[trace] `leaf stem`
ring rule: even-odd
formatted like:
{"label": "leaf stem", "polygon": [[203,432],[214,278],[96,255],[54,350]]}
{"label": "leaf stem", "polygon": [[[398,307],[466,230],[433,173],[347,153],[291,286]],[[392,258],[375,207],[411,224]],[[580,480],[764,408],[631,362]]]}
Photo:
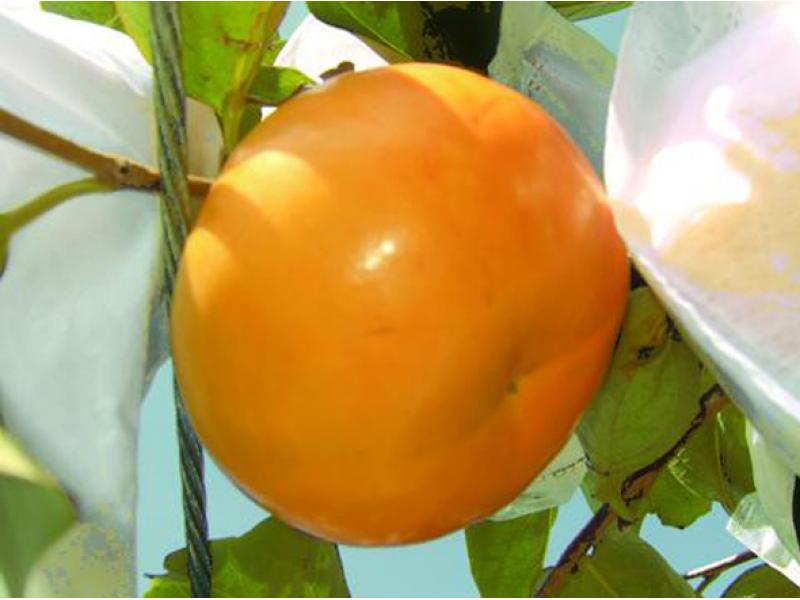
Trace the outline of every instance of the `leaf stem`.
{"label": "leaf stem", "polygon": [[252,25],[255,38],[250,41],[254,44],[255,51],[242,53],[234,68],[234,81],[238,83],[224,101],[221,118],[224,152],[226,158],[230,155],[241,140],[241,127],[244,111],[248,104],[247,94],[257,74],[269,42],[267,35],[272,32],[276,32],[288,8],[289,2],[274,2],[265,4],[258,12]]}
{"label": "leaf stem", "polygon": [[0,276],[4,270],[6,265],[8,252],[8,242],[15,233],[35,219],[66,201],[85,194],[110,191],[114,189],[96,177],[92,177],[71,182],[57,186],[47,191],[28,202],[9,211],[0,212]]}
{"label": "leaf stem", "polygon": [[28,202],[10,211],[0,213],[0,223],[3,231],[12,234],[38,217],[66,201],[78,196],[90,193],[113,191],[112,187],[104,183],[98,177],[92,177],[71,182],[57,186],[47,191]]}

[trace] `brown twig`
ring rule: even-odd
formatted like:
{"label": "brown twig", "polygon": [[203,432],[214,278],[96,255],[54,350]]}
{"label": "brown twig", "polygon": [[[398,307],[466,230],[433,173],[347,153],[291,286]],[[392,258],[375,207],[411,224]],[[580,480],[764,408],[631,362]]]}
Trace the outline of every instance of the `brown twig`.
{"label": "brown twig", "polygon": [[[132,188],[156,191],[160,189],[160,177],[158,172],[130,159],[102,153],[86,148],[56,134],[35,125],[5,110],[0,107],[0,131],[14,138],[90,171],[103,183],[114,188]],[[203,197],[209,192],[212,181],[202,177],[188,176],[191,195]]]}
{"label": "brown twig", "polygon": [[[553,597],[570,575],[575,572],[580,562],[610,528],[615,525],[622,529],[632,524],[621,518],[608,504],[604,504],[566,548],[538,591],[537,597]],[[626,479],[622,487],[622,496],[624,501],[629,504],[643,497],[662,469],[673,459],[705,421],[715,415],[727,405],[729,400],[719,385],[714,385],[702,395],[699,401],[700,408],[687,429],[673,446],[655,461],[636,472]]]}
{"label": "brown twig", "polygon": [[689,580],[701,577],[715,576],[733,567],[757,558],[757,555],[753,552],[748,550],[740,553],[720,560],[705,566],[687,572],[682,578]]}
{"label": "brown twig", "polygon": [[699,595],[719,577],[723,573],[729,569],[747,562],[758,557],[754,552],[748,550],[696,569],[687,572],[683,577],[686,581],[698,578],[703,578],[695,591]]}
{"label": "brown twig", "polygon": [[727,405],[730,401],[719,385],[715,384],[702,395],[699,400],[700,409],[682,435],[671,448],[656,460],[628,477],[622,485],[622,497],[628,504],[644,496],[648,489],[653,484],[659,473],[678,453],[687,443],[692,436],[710,417],[714,416]]}
{"label": "brown twig", "polygon": [[536,597],[551,597],[563,584],[569,576],[575,572],[579,562],[611,526],[617,522],[618,516],[608,504],[603,504],[573,540],[569,544],[560,557],[555,567],[549,574],[538,591]]}

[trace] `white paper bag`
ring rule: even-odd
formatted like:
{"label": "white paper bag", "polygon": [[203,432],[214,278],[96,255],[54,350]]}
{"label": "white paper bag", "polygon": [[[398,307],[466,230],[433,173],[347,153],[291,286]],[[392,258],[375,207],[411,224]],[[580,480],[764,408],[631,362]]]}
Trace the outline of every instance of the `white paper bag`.
{"label": "white paper bag", "polygon": [[586,457],[581,444],[577,436],[573,434],[559,453],[533,481],[522,494],[509,504],[490,517],[490,520],[503,521],[534,513],[564,504],[570,501],[574,493],[580,485],[587,472]]}
{"label": "white paper bag", "polygon": [[[155,309],[160,302],[161,226],[156,197],[142,192],[122,191],[78,197],[51,211],[12,236],[7,266],[0,282],[0,408],[6,427],[61,483],[76,503],[81,522],[46,555],[29,581],[27,594],[35,596],[129,596],[135,594],[135,518],[137,479],[136,458],[139,407],[153,372],[164,358],[163,320]],[[151,71],[129,38],[113,30],[32,10],[0,10],[0,107],[35,124],[89,148],[156,166],[155,126],[151,95]],[[92,175],[0,133],[0,210],[9,211],[55,186]],[[219,149],[219,136],[209,110],[190,117],[201,165],[212,166]]]}
{"label": "white paper bag", "polygon": [[[787,473],[800,473],[800,195],[800,3],[760,2],[655,2],[635,4],[622,44],[609,112],[605,161],[606,182],[618,226],[640,270],[701,353],[715,366],[717,375],[766,444],[751,444],[759,498],[742,503],[730,530],[766,559],[784,565],[786,575],[798,581],[798,571],[770,550],[791,537],[785,516],[778,518],[786,490],[762,467],[771,464]],[[797,559],[797,546],[785,550]]]}
{"label": "white paper bag", "polygon": [[800,470],[800,224],[800,157],[800,77],[796,77],[800,56],[800,12],[797,4],[747,3],[656,3],[636,5],[622,47],[610,110],[606,154],[606,180],[618,225],[634,257],[665,303],[723,374],[750,421],[775,445],[789,464]]}
{"label": "white paper bag", "polygon": [[357,71],[386,65],[387,61],[356,36],[344,30],[326,24],[309,14],[301,23],[287,41],[276,59],[275,64],[279,66],[294,67],[316,81],[321,81],[320,75],[346,61],[352,63]]}
{"label": "white paper bag", "polygon": [[780,571],[800,586],[800,566],[797,535],[794,520],[794,506],[795,489],[800,483],[795,475],[776,454],[769,442],[748,424],[747,436],[753,467],[753,473],[757,492],[749,495],[740,502],[727,527],[730,533],[774,568]]}
{"label": "white paper bag", "polygon": [[600,177],[603,171],[603,152],[607,111],[614,70],[614,56],[587,32],[563,17],[546,2],[505,2],[503,8],[500,40],[497,52],[489,66],[489,73],[492,78],[516,90],[541,105],[566,131],[592,164]]}

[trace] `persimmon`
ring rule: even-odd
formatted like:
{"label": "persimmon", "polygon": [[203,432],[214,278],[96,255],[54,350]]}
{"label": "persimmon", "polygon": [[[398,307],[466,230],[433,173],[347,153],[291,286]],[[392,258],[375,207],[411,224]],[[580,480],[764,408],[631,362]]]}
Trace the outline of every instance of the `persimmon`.
{"label": "persimmon", "polygon": [[544,111],[521,95],[482,76],[450,66],[407,64],[343,75],[289,101],[258,126],[233,153],[208,196],[182,255],[172,311],[174,361],[192,422],[217,463],[252,498],[288,523],[322,538],[355,545],[401,544],[434,538],[494,513],[521,492],[563,446],[605,373],[624,308],[627,290],[627,259],[600,186],[585,158]]}

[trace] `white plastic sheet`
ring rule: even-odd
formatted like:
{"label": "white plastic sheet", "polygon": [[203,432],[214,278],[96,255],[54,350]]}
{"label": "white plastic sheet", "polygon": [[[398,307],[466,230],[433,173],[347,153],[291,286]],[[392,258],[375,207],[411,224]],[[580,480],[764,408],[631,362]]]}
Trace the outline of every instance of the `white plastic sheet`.
{"label": "white plastic sheet", "polygon": [[546,2],[505,2],[501,20],[501,35],[498,50],[489,67],[489,73],[492,78],[515,89],[541,105],[562,126],[581,149],[600,175],[603,171],[603,153],[607,109],[614,71],[614,56],[589,34],[563,17]]}
{"label": "white plastic sheet", "polygon": [[330,26],[309,15],[303,21],[290,37],[276,59],[276,65],[296,68],[312,79],[321,81],[320,75],[346,61],[353,63],[356,71],[387,65],[385,60],[356,36],[344,30]]}
{"label": "white plastic sheet", "polygon": [[757,492],[749,495],[741,501],[730,521],[727,528],[730,533],[772,566],[800,585],[800,567],[797,535],[795,529],[793,515],[793,502],[797,480],[795,475],[776,454],[769,442],[748,424],[747,434]]}
{"label": "white plastic sheet", "polygon": [[[652,2],[635,4],[621,49],[608,118],[605,172],[617,224],[643,274],[701,352],[717,367],[718,375],[767,445],[755,444],[752,452],[761,507],[753,510],[752,498],[730,525],[739,538],[774,564],[788,564],[776,554],[787,550],[778,541],[790,539],[786,520],[772,509],[785,500],[782,479],[765,476],[764,464],[771,464],[790,473],[800,472],[800,175],[800,3],[699,2]],[[756,513],[767,517],[777,533],[758,519]],[[796,568],[783,571],[800,584]],[[741,520],[746,512],[753,521]],[[762,461],[767,446],[770,457]]]}
{"label": "white plastic sheet", "polygon": [[[163,357],[162,323],[154,310],[158,301],[161,239],[159,214],[155,197],[137,191],[92,195],[72,200],[36,220],[12,238],[7,269],[0,280],[0,408],[6,426],[34,457],[56,476],[77,504],[81,523],[46,555],[29,581],[26,594],[36,596],[130,596],[135,594],[135,566],[136,452],[139,408],[151,375]],[[89,148],[128,157],[152,166],[156,164],[150,69],[126,35],[104,28],[31,10],[0,10],[0,107]],[[10,210],[55,186],[89,176],[86,172],[0,134],[0,210]],[[214,120],[207,114],[191,117],[201,165],[213,165],[219,146]]]}
{"label": "white plastic sheet", "polygon": [[494,521],[505,521],[565,504],[571,499],[575,491],[580,485],[587,471],[586,457],[581,444],[577,436],[573,435],[569,439],[564,447],[560,452],[534,480],[523,493],[518,496],[514,501],[490,517]]}

